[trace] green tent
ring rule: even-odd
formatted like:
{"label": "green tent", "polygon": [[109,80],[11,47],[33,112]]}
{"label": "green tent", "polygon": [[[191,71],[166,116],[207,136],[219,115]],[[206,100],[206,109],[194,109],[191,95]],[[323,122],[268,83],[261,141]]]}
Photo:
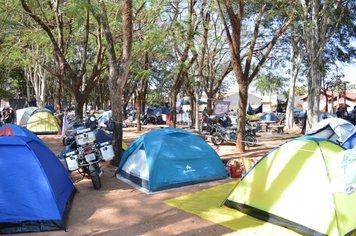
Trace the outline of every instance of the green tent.
{"label": "green tent", "polygon": [[315,138],[304,137],[289,141],[267,153],[237,184],[233,191],[229,194],[224,204],[230,207],[235,208],[247,214],[263,220],[287,227],[301,233],[311,235],[344,235],[355,231],[356,227],[356,178],[356,155],[346,155],[343,148],[328,140]]}
{"label": "green tent", "polygon": [[60,130],[58,122],[56,118],[51,111],[45,108],[42,108],[31,107],[27,108],[21,109],[16,112],[17,122],[18,125],[25,127],[29,130],[36,134],[57,134]]}

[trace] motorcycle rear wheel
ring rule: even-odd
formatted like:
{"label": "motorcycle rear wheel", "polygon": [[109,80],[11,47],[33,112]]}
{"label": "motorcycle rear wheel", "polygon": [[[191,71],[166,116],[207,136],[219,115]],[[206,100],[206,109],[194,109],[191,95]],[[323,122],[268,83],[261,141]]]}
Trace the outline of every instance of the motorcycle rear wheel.
{"label": "motorcycle rear wheel", "polygon": [[219,134],[216,133],[212,135],[211,140],[214,145],[220,145],[222,144],[224,140],[223,139]]}
{"label": "motorcycle rear wheel", "polygon": [[248,147],[252,147],[256,145],[257,141],[256,137],[251,135],[247,135],[245,139],[246,144]]}
{"label": "motorcycle rear wheel", "polygon": [[101,188],[101,180],[99,175],[95,175],[97,176],[91,176],[92,183],[94,188],[95,189],[97,190]]}

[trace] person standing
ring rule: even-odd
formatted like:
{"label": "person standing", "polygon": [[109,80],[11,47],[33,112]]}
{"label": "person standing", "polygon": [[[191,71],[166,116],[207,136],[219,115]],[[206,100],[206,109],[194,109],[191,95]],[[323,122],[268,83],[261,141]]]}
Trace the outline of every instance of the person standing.
{"label": "person standing", "polygon": [[231,126],[232,122],[231,123],[231,118],[229,116],[227,112],[225,113],[224,114],[221,120],[222,120],[222,125],[223,127],[227,127]]}
{"label": "person standing", "polygon": [[9,108],[10,118],[10,123],[15,124],[16,122],[15,123],[16,119],[16,114],[15,110],[11,107]]}
{"label": "person standing", "polygon": [[0,112],[0,125],[1,127],[4,123],[3,118],[3,111],[4,107]]}
{"label": "person standing", "polygon": [[3,123],[7,124],[11,123],[12,119],[11,118],[10,108],[9,107],[5,107],[7,108],[3,109],[2,118],[3,119]]}
{"label": "person standing", "polygon": [[339,106],[337,110],[336,114],[338,118],[342,118],[342,114],[343,116],[342,112],[342,108]]}
{"label": "person standing", "polygon": [[355,125],[356,125],[356,106],[354,106],[353,110],[352,110],[350,115],[352,124]]}

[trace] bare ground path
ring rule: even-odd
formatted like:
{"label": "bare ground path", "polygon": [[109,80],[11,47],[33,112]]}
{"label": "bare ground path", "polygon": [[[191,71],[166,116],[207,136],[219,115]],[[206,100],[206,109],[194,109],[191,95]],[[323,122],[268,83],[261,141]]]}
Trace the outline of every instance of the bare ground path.
{"label": "bare ground path", "polygon": [[[164,200],[180,196],[206,188],[220,184],[224,181],[217,181],[201,185],[197,185],[193,186],[155,194],[147,195],[119,180],[114,177],[115,168],[106,162],[103,167],[104,173],[102,176],[102,187],[99,191],[93,189],[90,179],[83,179],[72,172],[72,178],[78,191],[79,191],[74,198],[68,221],[67,231],[57,231],[32,234],[35,235],[52,235],[54,236],[67,235],[150,235],[154,236],[165,235],[255,235],[253,231],[245,233],[233,231],[227,228],[174,208],[163,203]],[[272,135],[263,134],[258,137],[258,146],[249,148],[243,156],[255,158],[260,157],[272,148],[296,135]],[[213,146],[222,158],[236,158],[242,156],[242,154],[236,153],[233,145],[222,145],[218,147]],[[49,146],[55,153],[59,153],[63,147],[61,141],[60,136],[55,135],[53,136],[40,136]],[[124,129],[124,139],[129,143],[140,135],[148,130],[147,128],[141,132],[136,132],[134,128]]]}

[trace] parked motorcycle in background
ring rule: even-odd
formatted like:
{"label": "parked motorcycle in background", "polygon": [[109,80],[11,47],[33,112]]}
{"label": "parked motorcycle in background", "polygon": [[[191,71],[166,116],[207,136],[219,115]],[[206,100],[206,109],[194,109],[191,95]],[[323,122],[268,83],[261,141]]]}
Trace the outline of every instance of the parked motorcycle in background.
{"label": "parked motorcycle in background", "polygon": [[203,118],[202,125],[202,131],[208,132],[211,136],[215,131],[216,133],[215,126],[218,122],[217,120],[218,118],[214,115],[209,115],[211,116],[206,116]]}
{"label": "parked motorcycle in background", "polygon": [[113,147],[110,141],[99,143],[96,139],[96,137],[93,130],[96,130],[95,120],[90,118],[84,127],[80,127],[74,130],[74,141],[63,150],[61,154],[65,161],[68,171],[72,172],[77,170],[82,176],[90,178],[95,189],[101,189],[101,181],[100,177],[103,172],[102,172],[100,164],[103,161],[107,161],[112,160],[114,156],[114,152]]}
{"label": "parked motorcycle in background", "polygon": [[[232,126],[224,127],[223,125],[219,124],[215,124],[214,127],[215,132],[212,135],[211,139],[212,143],[216,145],[220,145],[224,142],[231,143],[236,143],[237,137],[237,128],[236,126]],[[246,124],[245,133],[245,144],[249,147],[255,146],[257,142],[255,130],[255,128],[248,124]]]}
{"label": "parked motorcycle in background", "polygon": [[142,119],[142,123],[145,125],[150,124],[148,123],[155,124],[166,124],[165,120],[164,122],[162,116],[163,115],[158,115],[158,116],[154,114],[145,114]]}
{"label": "parked motorcycle in background", "polygon": [[61,138],[62,138],[62,143],[64,146],[68,145],[74,140],[75,132],[76,129],[84,126],[83,120],[82,120],[75,116],[71,116],[73,117],[67,117],[67,125]]}

